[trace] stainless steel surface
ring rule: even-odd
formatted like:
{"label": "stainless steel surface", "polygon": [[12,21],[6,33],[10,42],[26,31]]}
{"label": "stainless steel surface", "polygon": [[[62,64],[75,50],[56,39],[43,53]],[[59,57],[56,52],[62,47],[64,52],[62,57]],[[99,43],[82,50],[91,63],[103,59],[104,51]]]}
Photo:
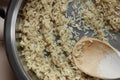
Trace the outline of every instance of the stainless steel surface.
{"label": "stainless steel surface", "polygon": [[[16,33],[15,34],[16,21],[17,17],[18,19],[17,15],[19,10],[19,8],[23,0],[11,0],[13,1],[11,5],[10,6],[9,10],[8,11],[6,23],[5,36],[6,48],[8,57],[10,61],[11,65],[13,68],[15,72],[19,79],[20,77],[20,80],[30,80],[29,76],[25,74],[27,73],[24,72],[24,70],[21,64],[19,59],[16,45],[15,35]],[[116,47],[116,48],[120,50],[120,40],[119,42],[120,38],[120,34],[117,34],[118,38],[118,39],[117,41],[113,40],[110,40],[110,43],[112,43],[112,45]],[[78,32],[82,34],[81,36],[80,34],[80,37],[84,36],[84,32],[82,31],[76,31]],[[109,38],[111,39],[110,36]],[[88,36],[90,36],[89,34]]]}
{"label": "stainless steel surface", "polygon": [[9,6],[7,13],[7,15],[5,23],[5,33],[4,31],[5,35],[5,45],[8,58],[10,65],[11,63],[12,68],[14,71],[16,75],[18,80],[30,80],[29,75],[27,75],[23,68],[19,59],[16,45],[15,32],[15,28],[17,15],[20,7],[23,0],[11,0],[11,4]]}

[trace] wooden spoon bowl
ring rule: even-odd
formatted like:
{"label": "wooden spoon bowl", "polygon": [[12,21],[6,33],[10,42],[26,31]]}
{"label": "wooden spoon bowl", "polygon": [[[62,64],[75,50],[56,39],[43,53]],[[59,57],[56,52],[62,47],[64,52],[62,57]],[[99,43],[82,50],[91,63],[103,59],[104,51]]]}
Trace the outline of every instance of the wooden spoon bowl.
{"label": "wooden spoon bowl", "polygon": [[120,78],[120,52],[111,46],[110,44],[106,43],[94,38],[84,38],[82,39],[76,43],[73,49],[73,54],[72,52],[73,59],[77,67],[82,71],[91,76],[96,77],[103,79],[116,79]]}

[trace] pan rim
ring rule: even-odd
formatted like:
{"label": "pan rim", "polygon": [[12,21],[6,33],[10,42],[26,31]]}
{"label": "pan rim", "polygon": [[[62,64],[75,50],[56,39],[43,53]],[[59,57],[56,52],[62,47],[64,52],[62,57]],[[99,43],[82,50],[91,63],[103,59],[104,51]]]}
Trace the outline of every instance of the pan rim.
{"label": "pan rim", "polygon": [[11,67],[18,79],[19,80],[31,80],[27,73],[25,71],[20,61],[18,56],[17,51],[15,36],[15,27],[18,13],[19,9],[20,8],[23,1],[24,0],[10,0],[9,6],[8,7],[6,16],[5,21],[4,27],[5,25],[4,34],[5,46],[6,52],[8,59],[9,62]]}

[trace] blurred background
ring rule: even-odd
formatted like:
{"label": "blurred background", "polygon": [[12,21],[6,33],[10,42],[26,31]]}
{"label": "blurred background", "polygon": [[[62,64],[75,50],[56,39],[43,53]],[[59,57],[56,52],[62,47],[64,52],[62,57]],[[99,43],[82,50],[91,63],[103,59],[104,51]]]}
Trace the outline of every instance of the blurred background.
{"label": "blurred background", "polygon": [[[4,36],[4,19],[0,17],[0,80],[17,80],[14,73],[13,72],[8,62],[8,61],[5,51],[4,38],[3,34]],[[0,0],[0,8],[4,8],[5,12],[6,11],[9,1],[10,0]]]}

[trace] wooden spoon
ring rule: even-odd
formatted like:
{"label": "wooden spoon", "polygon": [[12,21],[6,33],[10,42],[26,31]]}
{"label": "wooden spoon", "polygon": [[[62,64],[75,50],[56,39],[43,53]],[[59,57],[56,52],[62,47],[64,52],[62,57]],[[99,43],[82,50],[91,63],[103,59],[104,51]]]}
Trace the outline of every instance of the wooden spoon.
{"label": "wooden spoon", "polygon": [[103,79],[116,79],[120,78],[120,52],[111,46],[110,44],[106,43],[94,38],[84,38],[82,39],[76,43],[73,49],[73,51],[72,56],[75,63],[78,68],[85,73],[91,76],[96,77]]}

